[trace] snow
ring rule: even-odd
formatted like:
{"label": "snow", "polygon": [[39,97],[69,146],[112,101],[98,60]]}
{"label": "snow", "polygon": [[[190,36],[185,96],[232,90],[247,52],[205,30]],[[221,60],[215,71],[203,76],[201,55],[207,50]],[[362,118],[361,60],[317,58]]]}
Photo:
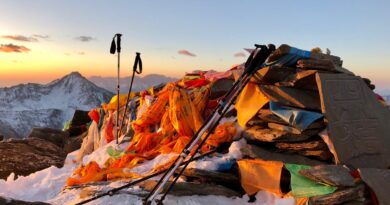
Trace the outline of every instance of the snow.
{"label": "snow", "polygon": [[[89,197],[80,198],[81,189],[71,189],[63,190],[66,180],[73,172],[78,165],[73,162],[79,152],[77,151],[69,153],[62,168],[58,168],[53,166],[29,175],[29,176],[21,176],[14,180],[14,174],[10,175],[7,180],[0,180],[0,196],[28,201],[41,201],[53,204],[74,204],[83,201]],[[179,197],[168,195],[164,202],[173,205],[193,205],[204,204],[227,205],[235,205],[248,204],[249,197],[245,195],[241,198],[230,198],[222,196],[185,196]],[[217,170],[220,165],[226,163],[227,161],[240,159],[243,157],[240,149],[246,145],[246,139],[241,139],[232,143],[229,149],[228,153],[204,158],[198,161],[190,163],[189,167],[210,170]],[[140,193],[145,192],[137,186],[132,186],[113,196],[105,196],[89,204],[99,205],[112,204],[127,204],[142,205],[142,198],[128,193]],[[115,142],[111,142],[83,158],[84,165],[94,159],[99,165],[103,166],[104,162],[109,157],[105,150],[111,145],[116,149],[123,150],[128,146],[127,142],[116,146]],[[295,203],[293,198],[289,198],[281,199],[273,194],[266,192],[259,192],[257,195],[257,201],[252,205],[272,205],[276,204],[281,205],[292,205]],[[178,154],[165,154],[157,156],[154,160],[147,161],[129,171],[141,174],[146,174],[155,166],[164,164]],[[116,181],[103,186],[91,186],[87,189],[97,190],[103,192],[109,191],[110,189],[124,185],[124,182]]]}
{"label": "snow", "polygon": [[89,110],[109,101],[112,95],[109,91],[100,88],[77,73],[72,73],[60,79],[56,80],[46,85],[34,84],[23,84],[7,88],[0,88],[0,133],[8,138],[12,137],[19,138],[27,137],[33,127],[43,127],[61,129],[64,123],[72,117],[75,110]]}
{"label": "snow", "polygon": [[68,178],[70,173],[76,168],[76,164],[72,162],[77,152],[78,151],[73,152],[68,155],[64,165],[61,169],[54,166],[48,168],[34,173],[27,176],[19,176],[15,181],[13,172],[6,180],[0,180],[0,196],[6,196],[11,198],[29,201],[45,201],[56,196],[61,190],[64,186],[67,178]]}

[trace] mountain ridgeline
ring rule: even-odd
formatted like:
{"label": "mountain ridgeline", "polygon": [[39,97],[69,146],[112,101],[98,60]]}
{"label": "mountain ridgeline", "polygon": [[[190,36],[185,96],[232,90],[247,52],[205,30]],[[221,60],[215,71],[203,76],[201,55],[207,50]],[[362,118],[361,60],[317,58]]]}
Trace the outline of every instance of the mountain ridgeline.
{"label": "mountain ridgeline", "polygon": [[[178,80],[178,79],[162,75],[154,74],[150,74],[143,77],[134,76],[134,81],[132,89],[134,91],[140,91],[145,90],[153,86],[163,83],[172,82]],[[89,80],[97,85],[110,91],[116,93],[117,82],[117,78],[115,77],[107,77],[93,76],[89,78]],[[123,93],[129,92],[128,91],[130,84],[131,78],[129,75],[128,77],[124,77],[120,79],[120,92]]]}
{"label": "mountain ridgeline", "polygon": [[97,86],[77,72],[73,72],[60,79],[55,80],[47,84],[35,84],[31,83],[18,85],[12,87],[0,88],[0,134],[8,138],[22,138],[27,136],[33,127],[46,127],[59,129],[63,127],[64,122],[70,119],[76,109],[83,110],[89,110],[100,105],[105,102],[109,101],[113,93]]}
{"label": "mountain ridgeline", "polygon": [[[10,87],[0,88],[0,135],[9,138],[26,138],[34,127],[40,127],[61,129],[66,121],[72,117],[75,110],[83,110],[87,111],[109,101],[116,91],[117,79],[114,77],[92,77],[88,79],[84,77],[78,72],[73,72],[60,79],[55,80],[47,84],[33,84],[35,83],[22,84]],[[177,80],[177,79],[168,77],[161,75],[152,74],[144,77],[136,77],[133,86],[133,91],[139,91],[144,90],[152,86]],[[127,93],[130,82],[130,77],[121,78],[121,93]]]}

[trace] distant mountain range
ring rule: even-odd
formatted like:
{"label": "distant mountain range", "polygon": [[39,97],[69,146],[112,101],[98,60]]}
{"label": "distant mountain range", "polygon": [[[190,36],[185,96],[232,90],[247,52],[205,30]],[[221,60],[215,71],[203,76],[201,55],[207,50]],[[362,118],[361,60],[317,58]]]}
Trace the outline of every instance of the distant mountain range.
{"label": "distant mountain range", "polygon": [[19,138],[26,137],[33,127],[37,127],[62,128],[65,121],[69,120],[76,109],[83,110],[89,110],[100,105],[105,102],[109,101],[113,93],[97,86],[78,73],[74,72],[59,79],[44,85],[28,83],[6,88],[0,88],[0,135],[7,137]]}
{"label": "distant mountain range", "polygon": [[[55,80],[47,84],[33,84],[35,83],[22,84],[10,87],[0,88],[0,134],[8,138],[20,138],[27,137],[34,127],[62,128],[65,122],[71,118],[75,110],[89,110],[109,101],[116,91],[117,81],[116,77],[99,77],[95,76],[88,79],[84,77],[78,72],[73,72],[60,79]],[[168,77],[161,75],[152,74],[144,77],[136,77],[133,86],[133,91],[139,91],[144,90],[152,86],[177,80],[177,79]],[[130,77],[125,77],[121,79],[121,92],[125,94],[128,90],[130,82]]]}
{"label": "distant mountain range", "polygon": [[[152,86],[158,85],[158,84],[170,82],[178,80],[178,79],[156,74],[151,74],[143,77],[141,77],[135,76],[133,85],[132,90],[135,91],[141,91],[149,88]],[[107,77],[93,76],[89,78],[89,80],[94,83],[98,86],[110,91],[116,93],[117,82],[117,78],[115,77]],[[120,92],[123,93],[129,92],[128,91],[130,84],[131,78],[129,75],[128,77],[124,77],[120,79]]]}

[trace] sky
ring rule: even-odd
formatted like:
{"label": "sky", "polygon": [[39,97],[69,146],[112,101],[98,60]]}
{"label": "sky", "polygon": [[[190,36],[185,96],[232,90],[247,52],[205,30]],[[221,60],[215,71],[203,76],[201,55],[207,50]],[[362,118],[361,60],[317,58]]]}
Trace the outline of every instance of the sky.
{"label": "sky", "polygon": [[308,50],[315,47],[329,48],[333,54],[342,57],[345,67],[357,74],[371,79],[380,90],[390,89],[390,7],[390,1],[336,0],[323,1],[301,0],[268,1],[252,0],[209,0],[185,1],[173,0],[169,1],[157,0],[138,1],[132,0],[70,0],[62,1],[40,0],[2,0],[0,16],[0,87],[29,82],[46,83],[76,70],[85,76],[116,76],[117,57],[109,53],[110,42],[115,33],[122,33],[121,72],[122,77],[130,75],[136,52],[141,52],[144,68],[144,75],[155,73],[169,76],[180,77],[186,72],[198,69],[208,70],[212,69],[222,71],[246,60],[247,54],[244,48],[252,48],[254,43],[263,44],[273,43],[277,45],[286,43],[292,46]]}

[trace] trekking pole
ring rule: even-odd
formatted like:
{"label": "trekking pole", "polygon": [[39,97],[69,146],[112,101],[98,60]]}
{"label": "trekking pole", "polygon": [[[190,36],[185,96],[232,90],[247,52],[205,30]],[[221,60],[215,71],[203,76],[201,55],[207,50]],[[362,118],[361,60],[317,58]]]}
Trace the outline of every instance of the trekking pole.
{"label": "trekking pole", "polygon": [[[112,189],[106,192],[95,196],[86,200],[80,202],[75,205],[82,205],[100,198],[106,196],[111,196],[115,194],[117,192],[123,189],[128,188],[135,185],[140,183],[157,176],[165,172],[168,169],[164,169],[162,170],[144,177],[137,180],[131,182],[122,186]],[[190,160],[195,161],[203,158],[217,152],[218,152],[225,148],[222,146],[215,149],[198,156]],[[183,166],[186,162],[188,161],[186,161],[182,163]]]}
{"label": "trekking pole", "polygon": [[[119,121],[119,110],[120,102],[119,104],[120,97],[119,99],[120,89],[120,61],[121,43],[121,38],[122,34],[118,33],[116,34],[115,34],[111,43],[110,53],[114,55],[116,51],[118,53],[117,70],[117,109],[116,126],[117,130],[116,131],[117,135],[116,136],[116,144],[118,144],[118,137],[119,131],[118,127]],[[117,42],[115,43],[115,37]]]}
{"label": "trekking pole", "polygon": [[125,117],[127,110],[130,97],[132,89],[134,78],[136,73],[137,74],[141,74],[142,72],[142,60],[139,52],[136,52],[136,55],[133,67],[133,71],[132,76],[128,93],[126,101],[125,109],[122,118],[121,125],[119,129],[119,132],[118,136],[120,136],[124,125]]}
{"label": "trekking pole", "polygon": [[[190,161],[200,149],[207,139],[215,129],[218,126],[219,122],[227,112],[237,97],[245,86],[250,80],[253,75],[264,62],[275,46],[271,45],[269,50],[266,46],[255,45],[256,49],[252,52],[245,64],[245,69],[243,73],[239,79],[235,84],[231,90],[224,98],[224,99],[220,104],[218,108],[209,119],[205,125],[200,128],[180,154],[175,160],[175,161],[170,167],[159,181],[154,188],[144,200],[144,204],[150,205],[152,202],[163,188],[168,181],[182,163],[186,157],[190,155]],[[189,163],[184,163],[184,167],[179,173],[164,193],[160,200],[156,200],[157,204],[161,204],[168,192],[171,190],[175,183]],[[204,138],[202,140],[202,137],[209,127],[211,128]],[[193,149],[198,143],[200,140],[200,143],[192,154],[190,153]]]}
{"label": "trekking pole", "polygon": [[[235,92],[236,89],[241,83],[242,85],[243,77],[240,77],[233,85],[229,90],[224,96],[222,100],[219,101],[219,104],[217,108],[215,108],[211,115],[208,118],[208,119],[204,121],[210,123],[215,119],[215,116],[214,116],[218,110],[219,107],[223,107],[226,101],[230,95],[231,93]],[[180,158],[178,156],[173,163],[169,168],[164,174],[162,177],[162,178],[166,177],[171,170]],[[202,133],[204,129],[207,125],[205,122],[197,131],[194,135],[194,136],[198,136],[201,131]],[[253,53],[255,52],[252,52],[250,56],[249,56],[247,61],[245,64],[245,68],[253,58]],[[185,147],[185,149],[189,149],[188,148],[194,139],[194,137],[190,139],[190,140]],[[156,185],[157,186],[162,183],[161,179]]]}

